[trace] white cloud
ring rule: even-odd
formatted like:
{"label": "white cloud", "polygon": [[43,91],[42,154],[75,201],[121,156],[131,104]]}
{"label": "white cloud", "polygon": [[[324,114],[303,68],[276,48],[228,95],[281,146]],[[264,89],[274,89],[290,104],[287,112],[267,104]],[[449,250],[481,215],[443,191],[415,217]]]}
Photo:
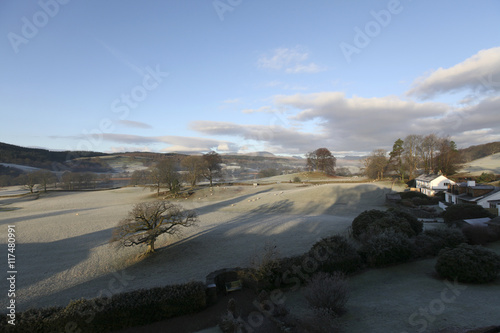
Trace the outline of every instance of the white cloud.
{"label": "white cloud", "polygon": [[241,138],[248,141],[263,143],[266,145],[265,150],[283,153],[303,153],[315,149],[319,145],[328,139],[321,134],[302,132],[292,128],[288,128],[281,125],[244,125],[228,122],[206,121],[194,121],[189,125],[192,129],[197,131],[206,135],[227,136],[232,136]]}
{"label": "white cloud", "polygon": [[440,68],[434,71],[430,74],[414,81],[413,86],[406,94],[417,97],[423,99],[429,99],[439,94],[450,92],[455,92],[461,90],[468,89],[482,93],[492,91],[500,91],[500,47],[497,47],[480,51],[476,54],[462,62],[452,67],[446,69]]}
{"label": "white cloud", "polygon": [[149,129],[153,128],[152,126],[143,122],[127,120],[117,120],[118,123],[127,127],[145,129]]}
{"label": "white cloud", "polygon": [[246,109],[242,110],[242,113],[250,114],[253,113],[271,113],[276,111],[271,107],[269,106],[264,106],[257,109]]}
{"label": "white cloud", "polygon": [[309,53],[299,46],[294,48],[279,48],[272,51],[270,55],[262,55],[258,60],[258,67],[263,68],[277,70],[283,70],[287,73],[295,74],[302,73],[316,73],[326,70],[313,62],[305,63],[309,57]]}
{"label": "white cloud", "polygon": [[[124,134],[106,133],[102,133],[102,140],[107,141],[130,145],[166,144],[166,147],[161,149],[161,151],[192,152],[204,152],[209,151],[215,148],[219,148],[225,151],[236,151],[239,149],[238,145],[228,141],[195,137],[173,136],[145,136]],[[143,151],[146,147],[142,147]],[[124,147],[117,147],[120,149]]]}
{"label": "white cloud", "polygon": [[296,65],[292,67],[286,68],[285,72],[288,73],[294,74],[301,73],[315,73],[319,72],[324,71],[324,69],[314,63],[310,63],[306,65],[302,64],[296,64]]}

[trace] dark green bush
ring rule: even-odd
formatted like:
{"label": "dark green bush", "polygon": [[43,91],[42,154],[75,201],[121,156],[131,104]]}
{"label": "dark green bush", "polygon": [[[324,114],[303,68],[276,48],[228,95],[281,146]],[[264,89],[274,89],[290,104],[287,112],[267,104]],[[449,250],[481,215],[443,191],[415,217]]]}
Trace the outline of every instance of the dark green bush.
{"label": "dark green bush", "polygon": [[461,244],[466,242],[466,239],[460,230],[446,227],[447,228],[440,228],[436,229],[426,230],[421,234],[416,237],[415,241],[416,251],[416,255],[419,257],[437,256],[440,250],[446,248],[454,248]]}
{"label": "dark green bush", "polygon": [[479,226],[475,225],[467,225],[462,228],[462,231],[467,240],[468,243],[472,245],[482,245],[500,240],[500,231],[492,227]]}
{"label": "dark green bush", "polygon": [[455,279],[460,282],[473,283],[485,283],[495,280],[500,272],[500,256],[494,252],[477,245],[462,244],[455,249],[443,249],[439,254],[435,267],[436,271],[441,277],[449,279]]}
{"label": "dark green bush", "polygon": [[423,227],[422,221],[421,223],[413,216],[407,213],[397,210],[380,211],[378,210],[371,210],[360,213],[352,222],[352,234],[354,238],[360,240],[365,237],[370,237],[391,229],[396,232],[403,233],[409,237],[413,237],[422,231]]}
{"label": "dark green bush", "polygon": [[481,206],[474,204],[456,204],[448,207],[443,214],[444,221],[448,226],[452,226],[453,223],[458,220],[479,218],[488,217],[494,217],[492,214]]}
{"label": "dark green bush", "polygon": [[373,223],[375,220],[380,219],[386,216],[386,212],[378,210],[368,210],[361,213],[353,220],[352,225],[352,236],[356,239],[360,239],[360,236],[365,233],[369,225]]}
{"label": "dark green bush", "polygon": [[399,233],[389,230],[369,238],[364,242],[360,250],[361,257],[364,259],[368,266],[373,267],[380,267],[395,264],[408,262],[413,257],[415,250],[415,246],[409,238],[405,234]]}
{"label": "dark green bush", "polygon": [[324,238],[314,244],[307,254],[310,257],[318,262],[318,270],[328,273],[331,273],[336,271],[340,271],[346,274],[351,274],[362,268],[362,260],[355,247],[346,237],[339,235],[329,237]]}
{"label": "dark green bush", "polygon": [[390,209],[389,212],[390,212],[397,217],[402,218],[407,221],[410,225],[411,229],[414,231],[415,235],[422,233],[423,229],[423,223],[417,219],[418,218],[406,212],[400,210],[394,209]]}

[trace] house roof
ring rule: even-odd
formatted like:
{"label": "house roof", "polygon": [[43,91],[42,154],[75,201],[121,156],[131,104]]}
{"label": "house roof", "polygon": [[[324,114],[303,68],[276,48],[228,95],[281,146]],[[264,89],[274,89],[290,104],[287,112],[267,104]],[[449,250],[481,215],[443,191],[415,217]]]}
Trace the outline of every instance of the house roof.
{"label": "house roof", "polygon": [[416,178],[416,180],[425,181],[431,181],[437,178],[442,176],[443,175],[433,174],[423,174]]}
{"label": "house roof", "polygon": [[466,219],[462,220],[470,225],[479,226],[487,226],[487,223],[491,221],[491,219],[487,217],[485,218],[484,218]]}
{"label": "house roof", "polygon": [[484,199],[490,196],[499,192],[500,192],[500,188],[495,188],[493,191],[489,192],[488,193],[477,197],[473,197],[465,193],[458,195],[457,197],[465,201],[474,202],[476,202]]}
{"label": "house roof", "polygon": [[486,223],[491,226],[500,226],[500,217],[496,217],[492,219]]}

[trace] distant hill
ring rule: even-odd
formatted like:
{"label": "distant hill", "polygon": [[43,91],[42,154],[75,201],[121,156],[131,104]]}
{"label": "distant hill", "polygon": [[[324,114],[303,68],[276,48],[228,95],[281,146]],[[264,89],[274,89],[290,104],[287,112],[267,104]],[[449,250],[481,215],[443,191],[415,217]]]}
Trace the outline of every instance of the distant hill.
{"label": "distant hill", "polygon": [[469,148],[459,149],[460,153],[466,163],[475,160],[500,152],[500,142],[492,142],[489,143],[478,145],[467,147]]}
{"label": "distant hill", "polygon": [[248,156],[252,156],[269,157],[275,157],[277,156],[269,152],[262,151],[260,152],[253,152],[244,154],[244,155]]}
{"label": "distant hill", "polygon": [[50,151],[45,149],[35,148],[30,148],[22,147],[5,143],[0,143],[0,162],[5,163],[16,164],[34,167],[50,169],[53,163],[65,163],[66,161],[81,157],[91,157],[104,156],[108,154],[96,152],[80,151]]}

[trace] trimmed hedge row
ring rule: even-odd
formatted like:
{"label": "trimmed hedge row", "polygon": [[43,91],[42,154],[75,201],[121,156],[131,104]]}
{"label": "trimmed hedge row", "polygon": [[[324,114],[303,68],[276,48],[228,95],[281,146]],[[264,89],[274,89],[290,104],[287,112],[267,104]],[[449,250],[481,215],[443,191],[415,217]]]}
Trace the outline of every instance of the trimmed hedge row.
{"label": "trimmed hedge row", "polygon": [[206,307],[206,286],[201,282],[189,282],[189,283],[128,292],[114,295],[110,298],[105,297],[101,298],[73,300],[65,308],[57,307],[30,310],[16,314],[16,326],[9,325],[5,316],[0,320],[0,331],[7,332],[106,332],[131,327],[144,325],[176,316],[198,312]]}

